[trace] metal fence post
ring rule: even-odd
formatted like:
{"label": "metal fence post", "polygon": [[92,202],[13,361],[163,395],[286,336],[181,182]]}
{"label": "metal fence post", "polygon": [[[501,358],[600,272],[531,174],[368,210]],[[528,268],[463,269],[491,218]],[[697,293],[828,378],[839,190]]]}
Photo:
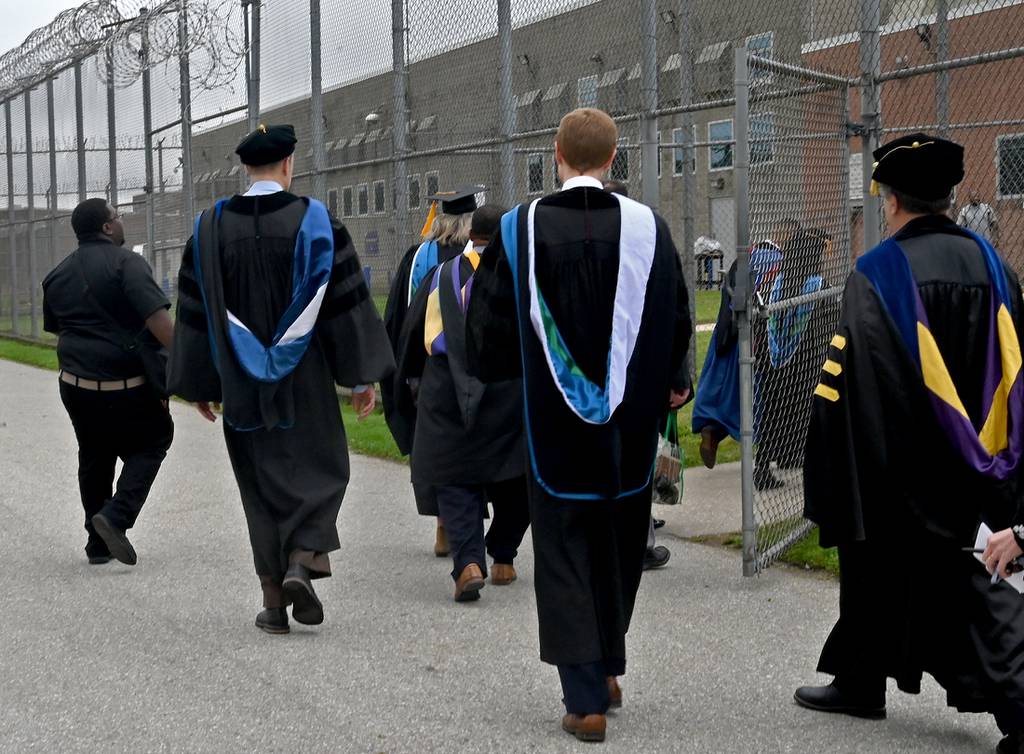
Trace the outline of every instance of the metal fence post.
{"label": "metal fence post", "polygon": [[[949,127],[950,119],[950,70],[943,69],[936,73],[936,113],[940,136],[948,138],[950,131]],[[946,62],[949,58],[949,0],[936,0],[936,62]]]}
{"label": "metal fence post", "polygon": [[152,95],[152,88],[150,64],[149,27],[148,8],[142,7],[138,13],[143,20],[141,43],[142,69],[141,76],[142,80],[145,184],[144,192],[146,199],[146,246],[148,260],[155,273],[157,268],[155,214],[155,184],[153,152]]}
{"label": "metal fence post", "polygon": [[406,75],[406,33],[405,0],[392,0],[393,114],[395,203],[396,266],[408,243],[409,230],[408,225],[409,208],[407,155],[408,151],[408,109]]}
{"label": "metal fence post", "polygon": [[87,197],[87,186],[83,99],[82,86],[82,60],[76,60],[73,68],[74,74],[76,133],[77,172],[78,192],[78,201],[82,203]]}
{"label": "metal fence post", "polygon": [[655,114],[658,102],[658,73],[656,32],[658,16],[656,0],[641,0],[640,32],[641,36],[641,84],[642,110],[640,124],[642,202],[654,209],[658,209],[660,196],[658,172],[658,161],[660,157],[657,136],[657,118]]}
{"label": "metal fence post", "polygon": [[47,98],[47,117],[49,153],[49,182],[48,199],[49,211],[48,268],[51,269],[56,266],[57,260],[58,201],[59,199],[57,169],[54,81],[51,76],[46,82]]}
{"label": "metal fence post", "polygon": [[114,69],[113,48],[108,46],[105,57],[106,57],[107,82],[106,81],[108,141],[108,166],[109,182],[108,195],[110,203],[116,207],[119,201],[118,194],[117,153],[116,106],[116,99],[114,81]]}
{"label": "metal fence post", "polygon": [[38,297],[36,287],[38,261],[36,257],[34,214],[34,156],[31,105],[31,89],[27,88],[24,93],[24,104],[26,167],[26,229],[28,265],[29,298],[30,306],[30,331],[33,338],[38,338],[40,334],[38,311]]}
{"label": "metal fence post", "polygon": [[515,202],[516,196],[515,163],[513,137],[516,129],[516,110],[513,92],[512,70],[513,50],[513,28],[511,0],[498,0],[497,5],[498,36],[498,85],[499,129],[502,140],[499,158],[500,182],[499,200],[505,206],[512,206]]}
{"label": "metal fence post", "polygon": [[182,169],[182,194],[185,223],[183,230],[186,238],[190,235],[195,213],[192,162],[191,88],[188,43],[188,0],[180,0],[178,24],[179,69],[180,77],[180,94]]}
{"label": "metal fence post", "polygon": [[[680,119],[683,136],[682,140],[684,161],[683,170],[683,221],[681,251],[682,268],[687,287],[690,292],[690,320],[696,324],[696,261],[694,257],[696,190],[696,172],[690,170],[689,165],[695,161],[693,130],[694,119],[692,112],[684,112]],[[695,0],[680,0],[678,27],[681,60],[680,67],[681,105],[685,107],[694,103],[694,29],[693,16]],[[687,367],[690,375],[696,375],[696,342],[687,353]]]}
{"label": "metal fence post", "polygon": [[261,0],[243,0],[243,4],[247,4],[250,9],[249,21],[251,26],[247,61],[248,83],[248,131],[253,132],[259,124],[260,107],[261,43]]}
{"label": "metal fence post", "polygon": [[739,336],[739,373],[741,442],[742,554],[744,576],[753,576],[757,571],[756,552],[757,529],[754,508],[754,404],[753,359],[751,338],[750,247],[750,176],[748,51],[744,46],[735,49],[735,93],[736,97],[735,124],[736,145],[734,160],[736,212],[737,269],[733,308],[737,317]]}
{"label": "metal fence post", "polygon": [[878,78],[881,73],[880,29],[881,25],[881,0],[861,0],[860,58],[862,86],[861,95],[862,136],[863,202],[863,231],[865,251],[875,247],[880,241],[879,199],[870,192],[873,169],[873,152],[879,142],[880,120],[880,92]]}
{"label": "metal fence post", "polygon": [[324,123],[322,92],[321,27],[320,0],[309,0],[310,41],[311,89],[310,111],[311,115],[313,177],[313,196],[322,201],[326,201],[327,196],[325,167],[326,163]]}
{"label": "metal fence post", "polygon": [[9,99],[4,102],[5,124],[5,135],[7,150],[6,158],[8,199],[8,244],[11,296],[12,333],[19,334],[19,308],[18,303],[17,268],[16,216],[12,130],[11,103]]}

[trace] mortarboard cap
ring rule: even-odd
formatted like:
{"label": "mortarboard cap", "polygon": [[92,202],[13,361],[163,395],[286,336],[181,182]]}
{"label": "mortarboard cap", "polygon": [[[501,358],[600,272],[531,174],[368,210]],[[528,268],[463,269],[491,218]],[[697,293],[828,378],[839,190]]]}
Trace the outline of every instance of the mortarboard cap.
{"label": "mortarboard cap", "polygon": [[270,125],[261,124],[253,132],[249,134],[240,142],[235,151],[239,156],[243,164],[251,166],[258,166],[271,164],[282,161],[293,153],[297,140],[293,125]]}
{"label": "mortarboard cap", "polygon": [[889,142],[873,152],[874,162],[872,193],[877,194],[876,184],[885,184],[909,196],[926,201],[932,201],[946,198],[964,178],[964,148],[957,143],[923,133],[914,133]]}
{"label": "mortarboard cap", "polygon": [[477,209],[476,195],[486,190],[486,186],[478,185],[466,185],[452,191],[439,191],[435,194],[426,197],[429,201],[441,203],[441,213],[449,215],[460,215],[470,213]]}

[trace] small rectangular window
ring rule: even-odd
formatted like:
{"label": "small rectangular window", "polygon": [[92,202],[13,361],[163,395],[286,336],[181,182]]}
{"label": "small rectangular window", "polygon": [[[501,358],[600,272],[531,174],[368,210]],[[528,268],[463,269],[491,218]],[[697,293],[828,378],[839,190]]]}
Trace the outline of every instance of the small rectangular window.
{"label": "small rectangular window", "polygon": [[338,189],[330,189],[328,192],[328,209],[331,215],[337,217],[338,211]]}
{"label": "small rectangular window", "polygon": [[379,180],[374,182],[373,186],[374,196],[374,214],[383,214],[386,210],[386,185],[384,180]]}
{"label": "small rectangular window", "polygon": [[426,184],[426,195],[429,196],[436,195],[440,189],[439,176],[439,171],[432,171],[425,174]]}
{"label": "small rectangular window", "polygon": [[350,185],[343,188],[342,195],[342,203],[343,217],[347,218],[353,216],[353,189]]}
{"label": "small rectangular window", "polygon": [[1024,197],[1024,134],[997,136],[998,194],[1000,199]]}
{"label": "small rectangular window", "polygon": [[709,122],[708,128],[709,156],[709,171],[725,170],[733,168],[733,120],[728,120]]}
{"label": "small rectangular window", "polygon": [[[772,32],[768,32],[749,37],[746,41],[747,50],[753,55],[760,58],[772,60],[773,56],[773,46],[774,36]],[[763,84],[770,83],[773,77],[771,71],[766,71],[759,68],[754,68],[750,73],[750,84]]]}
{"label": "small rectangular window", "polygon": [[369,194],[368,185],[364,183],[365,184],[359,184],[357,193],[358,209],[358,214],[360,217],[365,216],[369,213]]}
{"label": "small rectangular window", "polygon": [[598,104],[598,93],[599,75],[589,75],[578,79],[577,83],[578,107],[582,107],[596,108]]}
{"label": "small rectangular window", "polygon": [[752,115],[750,119],[750,156],[752,165],[759,165],[773,162],[775,134],[773,113],[758,113]]}
{"label": "small rectangular window", "polygon": [[529,194],[543,193],[544,189],[544,154],[530,154],[528,157],[528,173],[527,180]]}
{"label": "small rectangular window", "polygon": [[610,179],[628,183],[629,179],[629,157],[628,142],[624,139],[619,139],[618,149],[612,163],[610,170]]}
{"label": "small rectangular window", "polygon": [[421,201],[420,190],[420,175],[411,175],[408,180],[408,192],[409,210],[415,210],[420,208]]}

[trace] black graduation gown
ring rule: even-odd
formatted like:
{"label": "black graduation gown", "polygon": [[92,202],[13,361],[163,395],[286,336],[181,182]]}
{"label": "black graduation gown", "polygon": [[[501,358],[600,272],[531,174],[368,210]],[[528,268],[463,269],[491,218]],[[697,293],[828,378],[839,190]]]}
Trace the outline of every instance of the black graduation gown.
{"label": "black graduation gown", "polygon": [[[1001,484],[974,471],[953,450],[930,405],[922,377],[870,281],[856,270],[848,279],[837,338],[828,349],[828,358],[843,370],[821,373],[820,381],[831,398],[815,396],[805,456],[805,515],[820,526],[823,546],[839,545],[841,566],[840,617],[822,652],[819,671],[849,677],[893,677],[904,692],[919,693],[922,673],[930,673],[947,691],[948,703],[962,711],[993,712],[1004,728],[1024,729],[1024,598],[1006,584],[991,585],[988,573],[963,547],[972,546],[981,520],[997,532],[1021,521],[1022,475],[1020,471]],[[896,237],[907,255],[937,343],[971,418],[979,416],[984,347],[989,325],[989,279],[980,249],[944,217],[913,220]],[[1024,334],[1020,285],[1008,269],[1016,332]]]}
{"label": "black graduation gown", "polygon": [[[295,370],[279,383],[259,384],[242,373],[230,348],[224,346],[225,307],[235,313],[263,343],[268,343],[291,299],[292,269],[296,235],[305,211],[305,201],[287,192],[257,197],[236,196],[226,203],[221,220],[217,254],[202,252],[205,294],[216,317],[211,328],[194,267],[193,240],[188,241],[179,274],[177,323],[169,370],[170,392],[190,401],[224,402],[225,410],[224,435],[246,514],[257,574],[280,580],[286,570],[288,553],[296,548],[325,554],[339,548],[336,520],[349,478],[348,453],[335,385],[371,384],[390,375],[394,367],[384,328],[373,304],[352,241],[344,226],[334,218],[334,265],[311,343]],[[211,331],[218,346],[218,363],[211,353]],[[264,423],[261,427],[246,426],[255,416]]]}
{"label": "black graduation gown", "polygon": [[[485,485],[513,479],[524,475],[526,458],[522,420],[522,379],[485,383],[467,374],[466,359],[465,317],[456,298],[451,281],[451,265],[460,264],[462,282],[468,281],[473,272],[472,264],[462,255],[441,267],[441,284],[438,289],[447,353],[428,356],[424,342],[425,323],[431,287],[429,277],[420,288],[408,310],[400,342],[397,376],[395,382],[397,407],[407,415],[416,410],[415,433],[411,456],[412,481],[416,487],[418,507],[425,507],[420,499],[429,487],[444,485]],[[418,380],[418,398],[414,401],[409,380]]]}
{"label": "black graduation gown", "polygon": [[[384,315],[384,323],[396,362],[399,358],[400,339],[410,302],[408,296],[410,277],[415,255],[421,244],[416,244],[408,249],[396,269],[389,292]],[[415,408],[402,411],[396,405],[396,386],[394,378],[381,383],[381,397],[386,421],[400,451],[404,455],[410,455],[414,438],[416,414]],[[439,245],[438,252],[439,264],[452,259],[462,253],[463,249],[452,245]],[[437,515],[436,510],[424,515]]]}
{"label": "black graduation gown", "polygon": [[[501,233],[485,252],[475,278],[469,311],[470,371],[486,381],[525,376],[530,405],[525,418],[533,423],[532,452],[565,485],[591,485],[607,491],[607,498],[580,500],[556,496],[543,486],[532,462],[528,473],[542,661],[566,666],[603,661],[610,674],[621,674],[625,668],[625,640],[641,576],[651,509],[650,471],[654,461],[659,421],[665,415],[670,387],[680,390],[691,386],[684,359],[693,333],[680,263],[665,223],[656,217],[657,242],[641,326],[624,399],[607,426],[584,425],[557,396],[551,374],[538,366],[539,342],[531,330],[521,329],[511,269]],[[580,370],[595,384],[605,383],[619,261],[620,209],[615,197],[596,188],[580,187],[544,198],[536,210],[537,283]],[[629,489],[627,479],[646,478],[649,484],[634,494],[618,498],[615,490]],[[527,207],[519,211],[520,262],[524,259]],[[528,368],[524,371],[521,353],[526,352]]]}

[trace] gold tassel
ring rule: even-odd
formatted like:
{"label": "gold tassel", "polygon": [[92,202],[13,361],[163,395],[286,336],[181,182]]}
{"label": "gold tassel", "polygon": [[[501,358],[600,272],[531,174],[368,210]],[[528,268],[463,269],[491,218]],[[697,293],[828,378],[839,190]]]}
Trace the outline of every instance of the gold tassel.
{"label": "gold tassel", "polygon": [[426,238],[429,234],[437,214],[437,202],[433,201],[427,216],[426,221],[421,231],[421,238]]}

